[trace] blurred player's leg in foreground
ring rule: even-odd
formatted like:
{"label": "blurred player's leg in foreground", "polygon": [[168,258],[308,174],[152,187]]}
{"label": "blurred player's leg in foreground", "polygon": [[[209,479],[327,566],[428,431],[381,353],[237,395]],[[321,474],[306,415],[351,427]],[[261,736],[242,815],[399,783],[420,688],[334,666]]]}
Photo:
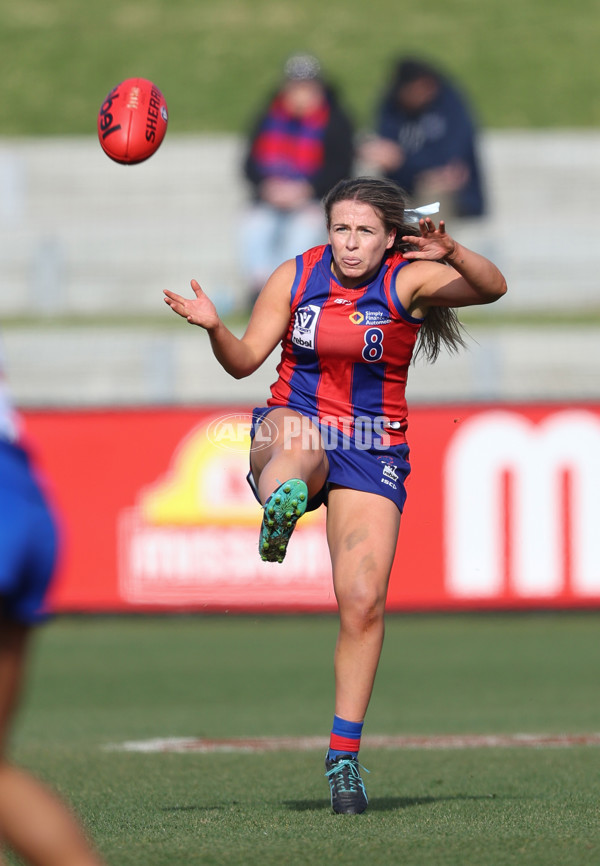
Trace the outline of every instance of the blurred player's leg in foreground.
{"label": "blurred player's leg in foreground", "polygon": [[[57,533],[53,516],[26,451],[10,436],[4,435],[0,423],[0,842],[9,846],[27,863],[33,866],[101,866],[101,860],[93,851],[75,817],[59,797],[31,775],[13,765],[7,758],[8,737],[25,677],[27,653],[34,627],[45,620],[44,600],[55,569],[57,550]],[[4,421],[4,431],[8,428],[5,404]]]}
{"label": "blurred player's leg in foreground", "polygon": [[44,785],[29,774],[13,765],[4,757],[7,733],[17,702],[22,682],[31,628],[0,619],[0,838],[29,863],[35,866],[101,866],[102,862],[92,850],[77,820],[64,803]]}

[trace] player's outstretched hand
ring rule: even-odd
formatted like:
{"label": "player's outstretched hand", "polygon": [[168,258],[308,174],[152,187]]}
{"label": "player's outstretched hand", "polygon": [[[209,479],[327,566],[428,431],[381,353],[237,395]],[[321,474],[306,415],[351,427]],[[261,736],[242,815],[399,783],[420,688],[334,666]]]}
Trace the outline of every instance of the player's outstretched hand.
{"label": "player's outstretched hand", "polygon": [[176,313],[191,323],[209,330],[218,324],[219,318],[214,304],[203,291],[196,279],[191,279],[191,285],[195,298],[186,298],[169,290],[164,290],[166,304]]}
{"label": "player's outstretched hand", "polygon": [[402,240],[417,247],[417,250],[412,250],[402,253],[406,259],[437,261],[450,257],[457,247],[457,243],[453,239],[446,231],[445,222],[441,220],[437,229],[431,218],[427,217],[419,220],[420,235],[403,236]]}

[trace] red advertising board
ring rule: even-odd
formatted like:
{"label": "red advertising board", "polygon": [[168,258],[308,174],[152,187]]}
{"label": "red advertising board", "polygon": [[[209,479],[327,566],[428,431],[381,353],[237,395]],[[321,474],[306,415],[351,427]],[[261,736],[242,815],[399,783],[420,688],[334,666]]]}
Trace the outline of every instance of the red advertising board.
{"label": "red advertising board", "polygon": [[[284,564],[262,563],[256,551],[261,511],[247,484],[250,408],[222,407],[25,412],[26,428],[54,499],[63,530],[63,557],[50,601],[54,611],[144,611],[167,610],[240,611],[326,611],[335,609],[325,534],[325,508],[304,516],[296,528]],[[407,482],[408,497],[388,597],[388,609],[398,611],[600,606],[600,404],[519,406],[412,407],[409,435],[413,471]]]}

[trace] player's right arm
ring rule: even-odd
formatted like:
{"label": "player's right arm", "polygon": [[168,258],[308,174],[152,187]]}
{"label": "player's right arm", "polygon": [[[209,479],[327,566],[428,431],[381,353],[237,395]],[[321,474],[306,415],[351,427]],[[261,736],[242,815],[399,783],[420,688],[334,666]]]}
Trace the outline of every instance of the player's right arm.
{"label": "player's right arm", "polygon": [[239,338],[230,331],[219,317],[214,305],[195,280],[190,281],[195,298],[186,298],[165,289],[165,301],[172,310],[192,324],[198,325],[207,331],[215,357],[227,372],[235,378],[240,379],[250,375],[262,364],[285,334],[289,326],[291,289],[295,274],[295,260],[290,260],[279,266],[266,283],[255,303],[249,323],[243,336]]}

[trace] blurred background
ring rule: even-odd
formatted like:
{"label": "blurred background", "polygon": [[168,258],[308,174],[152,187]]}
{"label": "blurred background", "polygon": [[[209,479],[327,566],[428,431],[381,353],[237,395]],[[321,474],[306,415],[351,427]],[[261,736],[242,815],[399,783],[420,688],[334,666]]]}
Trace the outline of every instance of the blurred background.
{"label": "blurred background", "polygon": [[[598,613],[600,606],[600,248],[595,229],[600,180],[599,0],[459,0],[409,4],[377,0],[0,0],[0,363],[51,486],[66,542],[50,605],[58,612],[206,611],[227,614],[210,618],[62,617],[44,633],[17,745],[21,757],[68,793],[111,863],[151,866],[213,862],[260,864],[290,862],[455,863],[598,864],[598,749],[578,748],[576,735],[598,730]],[[281,83],[285,61],[296,52],[315,54],[353,123],[357,174],[368,170],[361,147],[376,131],[378,109],[395,63],[405,54],[426,59],[443,70],[468,102],[476,129],[485,203],[483,215],[449,218],[449,231],[496,261],[507,277],[510,292],[497,304],[460,313],[470,335],[468,351],[411,368],[408,391],[413,472],[389,598],[390,610],[437,615],[390,618],[368,734],[565,734],[570,749],[368,751],[374,820],[367,832],[325,822],[322,761],[291,751],[285,758],[256,755],[122,754],[97,747],[151,738],[325,735],[330,721],[335,617],[260,617],[261,613],[335,611],[321,514],[298,525],[283,567],[261,563],[255,552],[260,512],[246,485],[248,412],[265,401],[275,368],[275,356],[249,379],[234,382],[216,363],[204,333],[183,323],[162,303],[163,288],[187,293],[192,276],[198,279],[235,332],[244,331],[248,293],[238,239],[252,190],[243,168],[249,135],[269,93]],[[97,113],[109,90],[136,75],[152,80],[167,98],[170,128],[152,159],[131,168],[113,163],[102,152],[96,134]]]}
{"label": "blurred background", "polygon": [[[141,468],[124,498],[132,505],[133,491],[161,477],[186,430],[210,407],[249,406],[264,402],[274,375],[274,358],[246,381],[233,381],[215,362],[204,334],[177,319],[163,304],[162,289],[189,292],[189,279],[197,277],[234,331],[243,331],[248,306],[238,237],[251,192],[243,167],[251,127],[267,96],[280,84],[286,59],[298,51],[314,54],[352,121],[356,148],[355,173],[369,171],[360,146],[375,132],[378,107],[396,61],[405,54],[424,58],[442,69],[468,101],[475,126],[485,200],[483,215],[450,218],[449,227],[463,242],[491,257],[506,274],[510,293],[497,305],[462,312],[469,334],[469,350],[427,366],[419,361],[411,371],[408,394],[413,406],[504,404],[558,404],[561,410],[597,402],[600,377],[600,251],[593,225],[600,186],[600,69],[594,59],[600,26],[596,0],[584,0],[575,7],[562,0],[524,0],[507,13],[505,2],[468,0],[407,9],[387,0],[284,3],[267,0],[109,0],[97,6],[74,0],[0,2],[0,316],[6,370],[17,405],[30,414],[57,411],[50,421],[56,449],[49,470],[68,459],[67,430],[76,441],[84,422],[68,412],[163,407],[192,409],[144,475]],[[169,107],[169,129],[160,150],[146,163],[128,168],[109,161],[96,137],[96,116],[106,95],[119,81],[132,76],[148,77],[163,91]],[[113,460],[114,430],[106,428],[106,442],[85,445],[95,459]],[[109,542],[116,551],[115,525]]]}
{"label": "blurred background", "polygon": [[[421,56],[440,66],[466,95],[480,130],[480,155],[487,206],[485,216],[451,224],[462,240],[494,258],[507,276],[510,291],[502,304],[462,315],[474,339],[471,352],[414,369],[409,390],[413,400],[596,397],[599,368],[600,247],[591,228],[600,186],[600,69],[592,60],[600,27],[595,0],[577,4],[525,0],[507,16],[504,2],[465,0],[451,7],[437,0],[423,9],[406,10],[385,0],[370,3],[282,3],[265,0],[139,0],[110,0],[97,7],[75,0],[2,2],[0,14],[0,309],[7,366],[16,400],[23,406],[146,404],[263,398],[273,373],[268,365],[243,384],[233,382],[210,359],[206,340],[170,316],[162,301],[163,287],[185,292],[195,276],[236,328],[246,321],[237,233],[249,191],[241,166],[247,137],[256,112],[280,79],[285,59],[295,51],[315,54],[355,124],[357,140],[373,131],[377,106],[395,60],[406,54]],[[95,130],[97,112],[108,90],[130,75],[151,78],[166,95],[170,114],[168,134],[159,152],[147,163],[127,168],[110,162],[99,148]]]}

